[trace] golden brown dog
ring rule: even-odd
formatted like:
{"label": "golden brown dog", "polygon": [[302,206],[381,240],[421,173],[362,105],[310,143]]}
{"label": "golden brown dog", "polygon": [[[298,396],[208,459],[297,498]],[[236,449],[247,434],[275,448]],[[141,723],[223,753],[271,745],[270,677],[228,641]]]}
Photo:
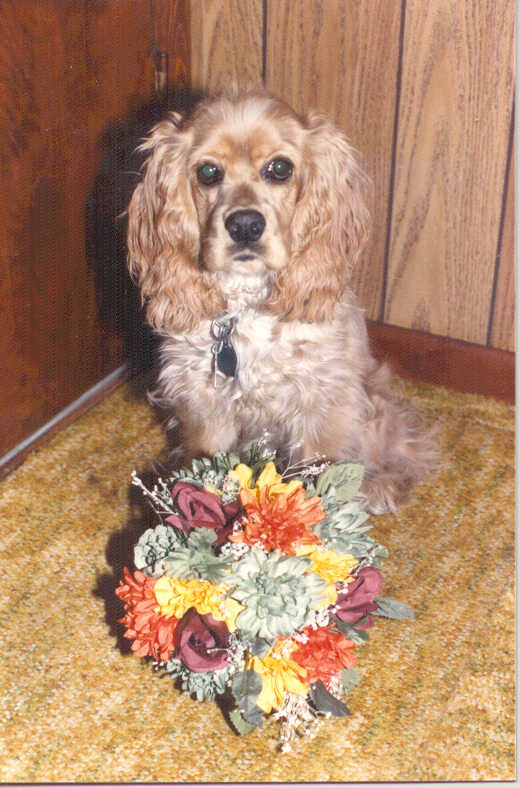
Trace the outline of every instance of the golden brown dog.
{"label": "golden brown dog", "polygon": [[362,195],[365,178],[345,137],[317,112],[300,117],[282,102],[265,93],[252,91],[204,100],[187,118],[173,112],[154,128],[142,148],[148,155],[142,179],[129,202],[129,268],[140,287],[149,323],[162,335],[161,367],[157,396],[182,425],[185,458],[241,447],[259,437],[298,460],[320,453],[332,459],[351,458],[363,460],[367,469],[362,495],[366,507],[375,513],[394,509],[412,483],[423,476],[435,458],[432,438],[421,434],[416,414],[409,405],[396,400],[390,389],[390,371],[371,356],[363,314],[349,288],[349,277],[367,234],[367,214]]}

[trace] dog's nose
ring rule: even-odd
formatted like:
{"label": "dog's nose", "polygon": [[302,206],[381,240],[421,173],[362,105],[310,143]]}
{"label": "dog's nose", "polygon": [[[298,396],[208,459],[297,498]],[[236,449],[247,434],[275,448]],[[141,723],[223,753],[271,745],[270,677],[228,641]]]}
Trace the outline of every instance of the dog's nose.
{"label": "dog's nose", "polygon": [[235,243],[245,246],[257,241],[261,236],[265,228],[266,222],[264,217],[258,210],[239,210],[229,215],[225,221],[225,226],[228,233]]}

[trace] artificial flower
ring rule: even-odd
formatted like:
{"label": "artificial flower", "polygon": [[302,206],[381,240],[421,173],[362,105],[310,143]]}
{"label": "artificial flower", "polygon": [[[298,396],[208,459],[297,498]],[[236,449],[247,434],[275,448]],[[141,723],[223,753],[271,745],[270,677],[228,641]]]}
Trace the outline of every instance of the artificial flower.
{"label": "artificial flower", "polygon": [[319,547],[309,546],[303,546],[297,550],[297,555],[306,555],[311,561],[309,571],[314,572],[324,579],[329,584],[328,589],[328,603],[331,604],[335,603],[337,599],[337,592],[334,584],[339,581],[350,583],[355,580],[350,574],[358,562],[352,555],[346,554],[339,554],[333,551],[325,550]]}
{"label": "artificial flower", "polygon": [[205,528],[213,530],[216,534],[216,545],[221,545],[226,541],[233,528],[234,523],[241,509],[240,502],[236,501],[223,505],[219,497],[213,493],[188,482],[181,481],[175,484],[171,492],[173,503],[180,513],[168,516],[165,521],[187,534],[196,528]]}
{"label": "artificial flower", "polygon": [[[333,486],[322,497],[322,506],[328,517],[316,526],[315,531],[326,547],[339,553],[348,553],[357,558],[365,557],[372,549],[380,547],[365,533],[372,527],[367,522],[370,515],[361,510],[359,502],[354,500],[344,503],[337,500]],[[384,557],[384,552],[378,554]]]}
{"label": "artificial flower", "polygon": [[124,571],[124,579],[114,593],[125,603],[125,616],[117,621],[125,625],[126,629],[124,636],[132,641],[131,649],[139,656],[151,656],[162,661],[168,660],[176,645],[176,632],[178,621],[176,617],[165,617],[161,612],[157,611],[157,603],[154,591],[155,580],[136,570],[133,577],[125,566]]}
{"label": "artificial flower", "polygon": [[335,616],[340,620],[354,625],[366,617],[368,619],[356,628],[364,629],[372,625],[373,620],[369,613],[376,610],[378,606],[375,600],[382,586],[382,574],[372,566],[361,569],[353,583],[349,585],[345,592],[339,593],[335,606]]}
{"label": "artificial flower", "polygon": [[325,685],[329,684],[331,680],[339,675],[344,668],[352,668],[356,660],[356,656],[354,652],[355,644],[341,633],[333,632],[331,626],[314,628],[309,626],[304,629],[301,634],[307,640],[301,643],[299,638],[297,648],[291,653],[291,659],[307,670],[307,681],[311,684],[319,680]]}
{"label": "artificial flower", "polygon": [[352,555],[346,554],[339,554],[335,552],[313,547],[306,546],[298,549],[297,555],[306,555],[311,561],[311,565],[309,571],[315,572],[328,582],[333,583],[340,581],[353,582],[354,578],[350,574],[358,562]]}
{"label": "artificial flower", "polygon": [[134,549],[134,563],[137,569],[142,571],[151,577],[159,577],[165,572],[164,561],[166,557],[175,547],[178,543],[178,539],[174,528],[169,525],[158,524],[155,528],[150,528],[145,531],[139,539]]}
{"label": "artificial flower", "polygon": [[217,620],[226,622],[231,632],[236,628],[236,618],[242,607],[234,600],[226,597],[227,589],[223,586],[214,584],[210,582],[194,579],[184,581],[164,575],[155,582],[154,593],[159,611],[167,618],[173,616],[179,620],[192,606],[202,615],[209,613]]}
{"label": "artificial flower", "polygon": [[284,555],[277,551],[267,554],[259,548],[253,547],[238,563],[235,570],[230,577],[230,583],[234,584],[229,594],[245,607],[237,617],[236,622],[242,633],[252,637],[260,637],[272,642],[280,635],[289,635],[314,619],[316,609],[322,604],[325,594],[326,582],[316,574],[307,572],[310,563],[308,559]]}
{"label": "artificial flower", "polygon": [[305,489],[299,488],[288,497],[284,492],[270,498],[268,487],[260,489],[258,499],[252,490],[242,489],[239,495],[247,515],[243,530],[229,537],[231,541],[243,542],[249,545],[258,545],[269,551],[278,549],[289,555],[296,555],[297,548],[302,545],[321,544],[319,537],[311,530],[312,526],[324,519],[326,516],[321,507],[319,497],[305,498]]}
{"label": "artificial flower", "polygon": [[215,532],[204,528],[200,528],[191,532],[184,543],[178,543],[162,563],[166,574],[171,577],[175,577],[183,581],[191,579],[204,579],[216,584],[224,580],[229,571],[232,559],[222,555],[216,555],[212,547],[215,540]]}
{"label": "artificial flower", "polygon": [[[266,488],[270,497],[283,493],[288,497],[292,495],[296,490],[302,487],[301,481],[297,480],[293,480],[287,483],[282,482],[282,476],[277,472],[274,462],[270,461],[265,466],[258,478],[253,491],[258,499],[261,489]],[[241,488],[250,490],[253,477],[253,469],[242,463],[235,467],[229,474],[240,482]]]}
{"label": "artificial flower", "polygon": [[222,694],[226,692],[231,678],[236,670],[236,665],[231,661],[225,665],[223,669],[204,673],[198,673],[189,669],[180,659],[173,657],[163,665],[164,670],[174,679],[178,681],[181,689],[196,697],[200,701],[210,701],[215,699],[216,695]]}
{"label": "artificial flower", "polygon": [[269,713],[274,709],[280,709],[287,692],[304,697],[308,694],[307,671],[300,665],[287,655],[292,649],[292,644],[282,640],[277,643],[262,659],[256,656],[252,656],[247,667],[262,675],[262,690],[255,703],[264,713]]}
{"label": "artificial flower", "polygon": [[308,725],[322,716],[344,717],[349,711],[339,698],[357,682],[354,642],[362,641],[355,631],[371,624],[370,612],[393,618],[409,617],[412,611],[401,603],[377,597],[383,581],[376,567],[387,551],[365,534],[371,528],[358,502],[348,499],[361,476],[350,477],[345,463],[302,466],[302,480],[285,483],[277,472],[273,454],[258,443],[244,455],[223,452],[192,462],[192,469],[180,469],[148,490],[135,475],[133,480],[151,500],[165,522],[145,532],[134,549],[137,569],[133,576],[126,568],[117,595],[125,604],[125,634],[138,656],[151,657],[182,689],[204,702],[226,693],[235,704],[228,717],[240,734],[262,723],[262,716],[275,711],[275,719],[283,720],[282,738],[305,731]]}
{"label": "artificial flower", "polygon": [[194,608],[190,608],[179,622],[177,629],[177,642],[176,657],[180,659],[187,668],[197,673],[205,673],[222,669],[228,664],[229,658],[230,633],[224,621],[217,621],[210,613],[202,615]]}

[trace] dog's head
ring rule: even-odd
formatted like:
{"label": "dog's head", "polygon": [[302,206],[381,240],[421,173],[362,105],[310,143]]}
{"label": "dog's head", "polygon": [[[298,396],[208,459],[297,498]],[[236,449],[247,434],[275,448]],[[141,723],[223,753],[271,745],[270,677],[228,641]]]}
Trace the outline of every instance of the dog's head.
{"label": "dog's head", "polygon": [[366,235],[367,215],[361,194],[365,178],[345,137],[317,112],[301,119],[284,103],[262,92],[252,92],[204,100],[188,118],[172,113],[153,130],[141,149],[148,154],[142,179],[129,202],[129,269],[140,285],[149,321],[158,330],[184,331],[195,327],[202,318],[215,318],[224,311],[230,288],[242,287],[263,295],[266,308],[286,319],[317,321],[330,317],[332,307],[343,292]]}

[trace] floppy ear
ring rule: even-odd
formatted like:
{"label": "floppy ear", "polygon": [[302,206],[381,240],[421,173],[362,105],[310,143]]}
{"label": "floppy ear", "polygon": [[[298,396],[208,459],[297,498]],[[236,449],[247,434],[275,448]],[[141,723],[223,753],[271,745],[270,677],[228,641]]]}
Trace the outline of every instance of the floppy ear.
{"label": "floppy ear", "polygon": [[151,326],[158,330],[184,331],[192,329],[205,317],[213,317],[224,308],[222,295],[199,265],[199,227],[186,167],[186,158],[191,145],[191,130],[182,128],[180,115],[171,112],[167,119],[157,124],[139,150],[149,154],[144,166],[144,176],[133,193],[128,210],[128,265],[130,273],[140,287],[142,300],[146,305],[146,317]]}
{"label": "floppy ear", "polygon": [[271,308],[288,319],[299,319],[312,322],[329,318],[333,307],[345,290],[352,270],[359,256],[367,235],[368,213],[364,203],[363,190],[368,180],[357,162],[355,153],[342,133],[317,112],[308,115],[304,148],[302,181],[291,227],[292,241],[291,262],[279,275],[275,284]]}

